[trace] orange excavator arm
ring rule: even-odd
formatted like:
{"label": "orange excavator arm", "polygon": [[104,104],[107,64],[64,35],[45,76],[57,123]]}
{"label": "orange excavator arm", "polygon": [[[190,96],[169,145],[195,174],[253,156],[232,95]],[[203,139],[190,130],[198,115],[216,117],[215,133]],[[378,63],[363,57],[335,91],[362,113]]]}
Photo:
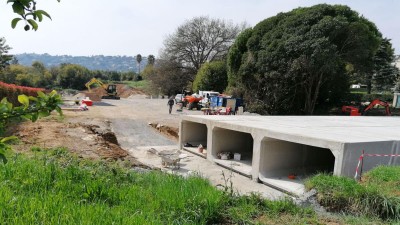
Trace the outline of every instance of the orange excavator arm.
{"label": "orange excavator arm", "polygon": [[387,102],[383,101],[380,100],[380,99],[376,99],[372,101],[363,111],[363,113],[364,113],[371,109],[376,105],[380,105],[384,107],[385,107],[385,112],[387,116],[390,116],[391,115],[390,108],[389,104]]}

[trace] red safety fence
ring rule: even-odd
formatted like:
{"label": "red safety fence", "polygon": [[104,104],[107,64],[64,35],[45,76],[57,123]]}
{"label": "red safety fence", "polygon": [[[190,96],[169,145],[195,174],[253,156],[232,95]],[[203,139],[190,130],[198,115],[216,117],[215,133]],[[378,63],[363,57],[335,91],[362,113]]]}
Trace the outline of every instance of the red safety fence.
{"label": "red safety fence", "polygon": [[[400,154],[365,154],[363,149],[361,156],[360,155],[358,163],[356,169],[354,179],[357,179],[358,175],[361,178],[362,169],[363,165],[363,161],[364,157],[368,156],[371,157],[400,157]],[[360,173],[359,171],[360,168]]]}

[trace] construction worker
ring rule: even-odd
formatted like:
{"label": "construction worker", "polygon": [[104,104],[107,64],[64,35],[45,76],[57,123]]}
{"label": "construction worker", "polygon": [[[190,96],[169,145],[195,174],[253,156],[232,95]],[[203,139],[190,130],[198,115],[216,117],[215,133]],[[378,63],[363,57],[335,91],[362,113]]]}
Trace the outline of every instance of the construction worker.
{"label": "construction worker", "polygon": [[172,97],[170,98],[169,99],[167,105],[169,105],[169,114],[171,114],[172,108],[174,104],[174,98]]}

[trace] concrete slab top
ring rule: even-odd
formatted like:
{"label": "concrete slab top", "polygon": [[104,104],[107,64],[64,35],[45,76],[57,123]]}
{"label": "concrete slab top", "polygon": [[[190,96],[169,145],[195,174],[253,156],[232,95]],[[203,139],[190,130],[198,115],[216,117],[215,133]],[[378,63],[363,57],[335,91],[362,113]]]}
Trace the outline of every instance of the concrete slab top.
{"label": "concrete slab top", "polygon": [[286,135],[297,138],[329,141],[335,143],[353,143],[366,142],[387,141],[400,140],[400,117],[375,117],[360,116],[356,117],[346,116],[228,116],[222,115],[218,116],[212,115],[192,115],[182,117],[182,121],[189,121],[206,124],[211,121],[214,126],[245,132],[254,133],[261,132],[268,133],[267,137],[275,136]]}

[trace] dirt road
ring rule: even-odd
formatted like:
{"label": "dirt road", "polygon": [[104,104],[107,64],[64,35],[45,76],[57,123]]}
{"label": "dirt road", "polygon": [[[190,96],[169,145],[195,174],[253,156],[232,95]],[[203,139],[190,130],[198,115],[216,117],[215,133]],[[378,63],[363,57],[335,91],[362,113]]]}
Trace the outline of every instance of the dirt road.
{"label": "dirt road", "polygon": [[116,135],[121,146],[126,148],[130,148],[138,146],[150,146],[175,145],[177,142],[160,134],[157,130],[148,125],[149,123],[162,125],[174,129],[177,133],[179,125],[180,117],[184,115],[191,114],[197,115],[202,114],[200,111],[191,111],[185,110],[182,112],[176,112],[177,106],[174,106],[172,114],[168,113],[167,99],[157,99],[131,98],[133,99],[110,100],[104,100],[94,105],[87,114],[89,114],[94,118],[103,118],[112,122],[112,130]]}

